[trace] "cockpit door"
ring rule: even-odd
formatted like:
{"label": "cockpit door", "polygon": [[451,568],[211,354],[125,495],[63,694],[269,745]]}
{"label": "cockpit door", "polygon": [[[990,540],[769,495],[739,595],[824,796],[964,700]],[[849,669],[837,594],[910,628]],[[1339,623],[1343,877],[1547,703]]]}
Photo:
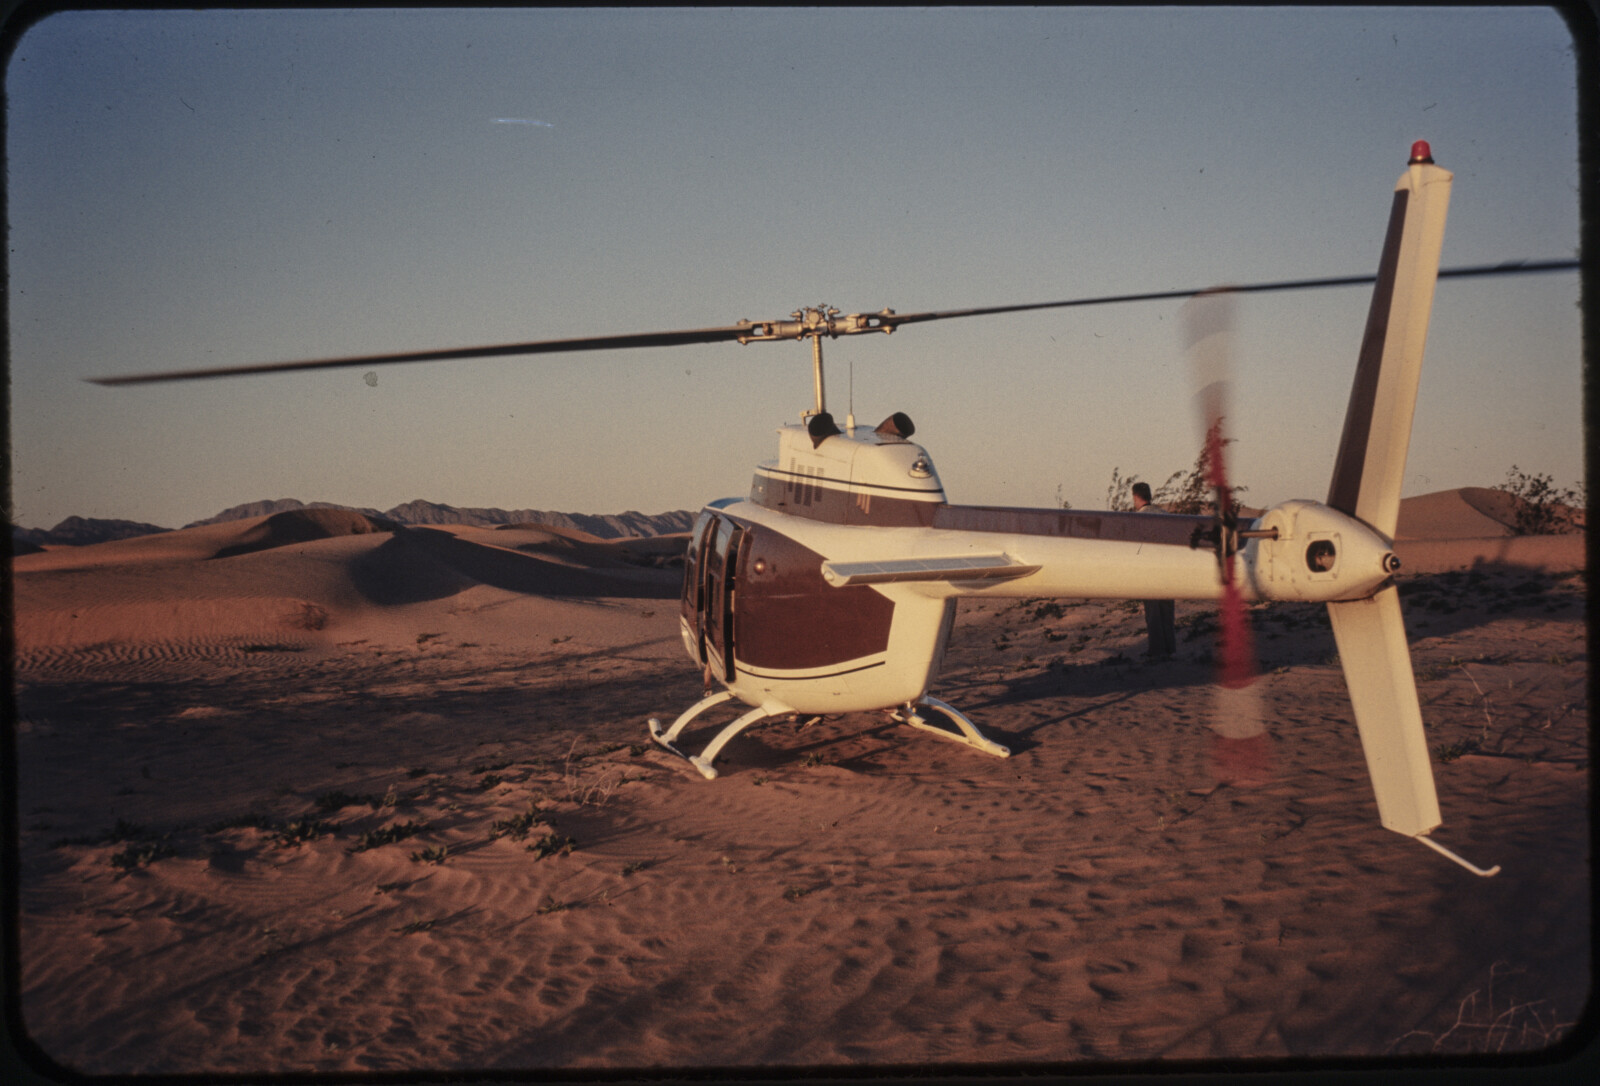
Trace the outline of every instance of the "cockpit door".
{"label": "cockpit door", "polygon": [[740,546],[746,530],[727,518],[716,516],[714,535],[708,531],[709,545],[702,565],[701,590],[703,602],[703,640],[707,664],[726,682],[734,679],[734,593]]}
{"label": "cockpit door", "polygon": [[705,612],[707,597],[704,574],[708,556],[719,518],[708,512],[702,512],[695,523],[686,555],[682,596],[680,603],[680,614],[693,634],[698,658],[702,664],[708,660],[705,633]]}

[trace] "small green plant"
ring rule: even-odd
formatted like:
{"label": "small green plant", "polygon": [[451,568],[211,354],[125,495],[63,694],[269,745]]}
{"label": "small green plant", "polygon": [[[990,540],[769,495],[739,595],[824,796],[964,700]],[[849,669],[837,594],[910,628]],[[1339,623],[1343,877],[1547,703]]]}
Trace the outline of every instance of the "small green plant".
{"label": "small green plant", "polygon": [[305,818],[290,821],[272,835],[277,848],[297,847],[301,844],[332,832],[332,826],[320,820],[311,818]]}
{"label": "small green plant", "polygon": [[175,851],[162,842],[148,842],[129,845],[109,858],[112,867],[126,871],[145,866],[163,858],[175,855]]}
{"label": "small green plant", "polygon": [[626,877],[645,869],[650,866],[650,861],[644,860],[638,860],[629,862],[622,867],[621,874]]}
{"label": "small green plant", "polygon": [[1475,753],[1479,748],[1478,744],[1471,740],[1464,740],[1440,745],[1435,751],[1437,758],[1441,764],[1447,764],[1467,754]]}
{"label": "small green plant", "polygon": [[411,854],[410,858],[412,862],[427,863],[437,865],[443,865],[448,855],[448,846],[433,846]]}
{"label": "small green plant", "polygon": [[797,901],[806,896],[813,891],[809,888],[792,885],[785,888],[783,895],[784,899],[792,902]]}
{"label": "small green plant", "polygon": [[490,835],[491,839],[506,836],[519,841],[525,839],[532,827],[543,823],[543,818],[534,804],[530,803],[525,812],[506,819],[497,820],[493,825]]}
{"label": "small green plant", "polygon": [[395,823],[377,830],[362,832],[356,843],[348,851],[352,853],[358,853],[403,840],[427,829],[427,824],[407,821]]}
{"label": "small green plant", "polygon": [[800,763],[803,768],[815,768],[824,764],[820,755],[814,751],[810,751],[803,756]]}
{"label": "small green plant", "polygon": [[546,915],[561,912],[576,907],[576,902],[558,902],[552,895],[547,895],[544,900],[536,909],[537,915]]}
{"label": "small green plant", "polygon": [[551,833],[545,835],[535,842],[527,846],[527,850],[533,853],[536,859],[541,859],[553,855],[569,855],[577,846],[577,842],[572,837],[556,833]]}
{"label": "small green plant", "polygon": [[414,921],[397,928],[393,929],[396,933],[403,935],[410,935],[430,930],[438,922],[435,920],[428,920],[424,921]]}

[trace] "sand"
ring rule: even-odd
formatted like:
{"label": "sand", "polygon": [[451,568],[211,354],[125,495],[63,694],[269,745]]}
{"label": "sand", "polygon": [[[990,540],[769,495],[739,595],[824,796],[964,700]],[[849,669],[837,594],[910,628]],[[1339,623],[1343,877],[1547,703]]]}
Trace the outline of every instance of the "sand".
{"label": "sand", "polygon": [[[1497,550],[1471,536],[1408,566],[1401,585],[1445,823],[1435,838],[1501,875],[1481,880],[1379,825],[1323,610],[1274,604],[1255,613],[1269,741],[1263,780],[1219,780],[1208,723],[1210,608],[1179,602],[1180,659],[1147,665],[1137,604],[1077,600],[964,602],[935,694],[965,710],[1015,755],[996,759],[870,714],[763,724],[728,745],[713,783],[647,740],[646,716],[674,716],[702,693],[676,628],[678,570],[640,564],[681,541],[615,543],[531,528],[365,531],[357,523],[270,525],[263,518],[16,558],[21,1011],[43,1057],[86,1075],[596,1069],[1077,1069],[1114,1063],[1543,1050],[1570,1034],[1590,995],[1588,668],[1581,544]],[[726,707],[688,737],[696,750],[736,710]]]}

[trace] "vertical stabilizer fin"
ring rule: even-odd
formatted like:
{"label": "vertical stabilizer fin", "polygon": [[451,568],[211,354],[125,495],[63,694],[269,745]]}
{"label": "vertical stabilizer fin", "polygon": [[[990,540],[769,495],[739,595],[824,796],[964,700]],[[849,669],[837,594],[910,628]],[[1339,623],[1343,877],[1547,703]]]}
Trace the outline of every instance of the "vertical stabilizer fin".
{"label": "vertical stabilizer fin", "polygon": [[1366,523],[1392,540],[1398,516],[1400,493],[1443,238],[1452,174],[1434,165],[1425,141],[1413,146],[1411,163],[1396,185],[1389,224],[1353,384],[1327,504]]}
{"label": "vertical stabilizer fin", "polygon": [[1441,819],[1396,587],[1391,584],[1369,599],[1329,603],[1328,610],[1383,826],[1410,837],[1425,834],[1440,825]]}

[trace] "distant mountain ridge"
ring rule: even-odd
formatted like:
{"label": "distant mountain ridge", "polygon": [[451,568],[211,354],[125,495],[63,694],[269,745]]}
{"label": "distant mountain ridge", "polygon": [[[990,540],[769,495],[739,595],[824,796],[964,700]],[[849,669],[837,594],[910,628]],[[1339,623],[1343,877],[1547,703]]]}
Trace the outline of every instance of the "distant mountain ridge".
{"label": "distant mountain ridge", "polygon": [[[495,508],[460,508],[419,499],[407,502],[387,511],[322,502],[305,503],[293,498],[250,502],[228,508],[214,516],[182,526],[189,528],[303,509],[345,509],[407,525],[458,525],[480,527],[527,524],[578,530],[605,540],[629,536],[651,536],[685,532],[692,528],[695,512],[683,510],[652,514],[631,511],[615,514],[580,514],[524,509],[511,511]],[[13,548],[19,553],[48,545],[81,546],[174,530],[166,527],[129,521],[72,516],[50,529],[12,527]]]}
{"label": "distant mountain ridge", "polygon": [[304,503],[296,499],[261,500],[233,506],[211,517],[185,524],[183,528],[189,528],[297,510],[322,508],[339,509],[350,509],[371,516],[383,516],[382,512],[376,509],[351,507],[323,502]]}
{"label": "distant mountain ridge", "polygon": [[163,532],[170,529],[144,523],[125,520],[89,518],[70,516],[49,530],[16,528],[11,529],[16,553],[25,553],[30,549],[37,549],[47,544],[81,546]]}

